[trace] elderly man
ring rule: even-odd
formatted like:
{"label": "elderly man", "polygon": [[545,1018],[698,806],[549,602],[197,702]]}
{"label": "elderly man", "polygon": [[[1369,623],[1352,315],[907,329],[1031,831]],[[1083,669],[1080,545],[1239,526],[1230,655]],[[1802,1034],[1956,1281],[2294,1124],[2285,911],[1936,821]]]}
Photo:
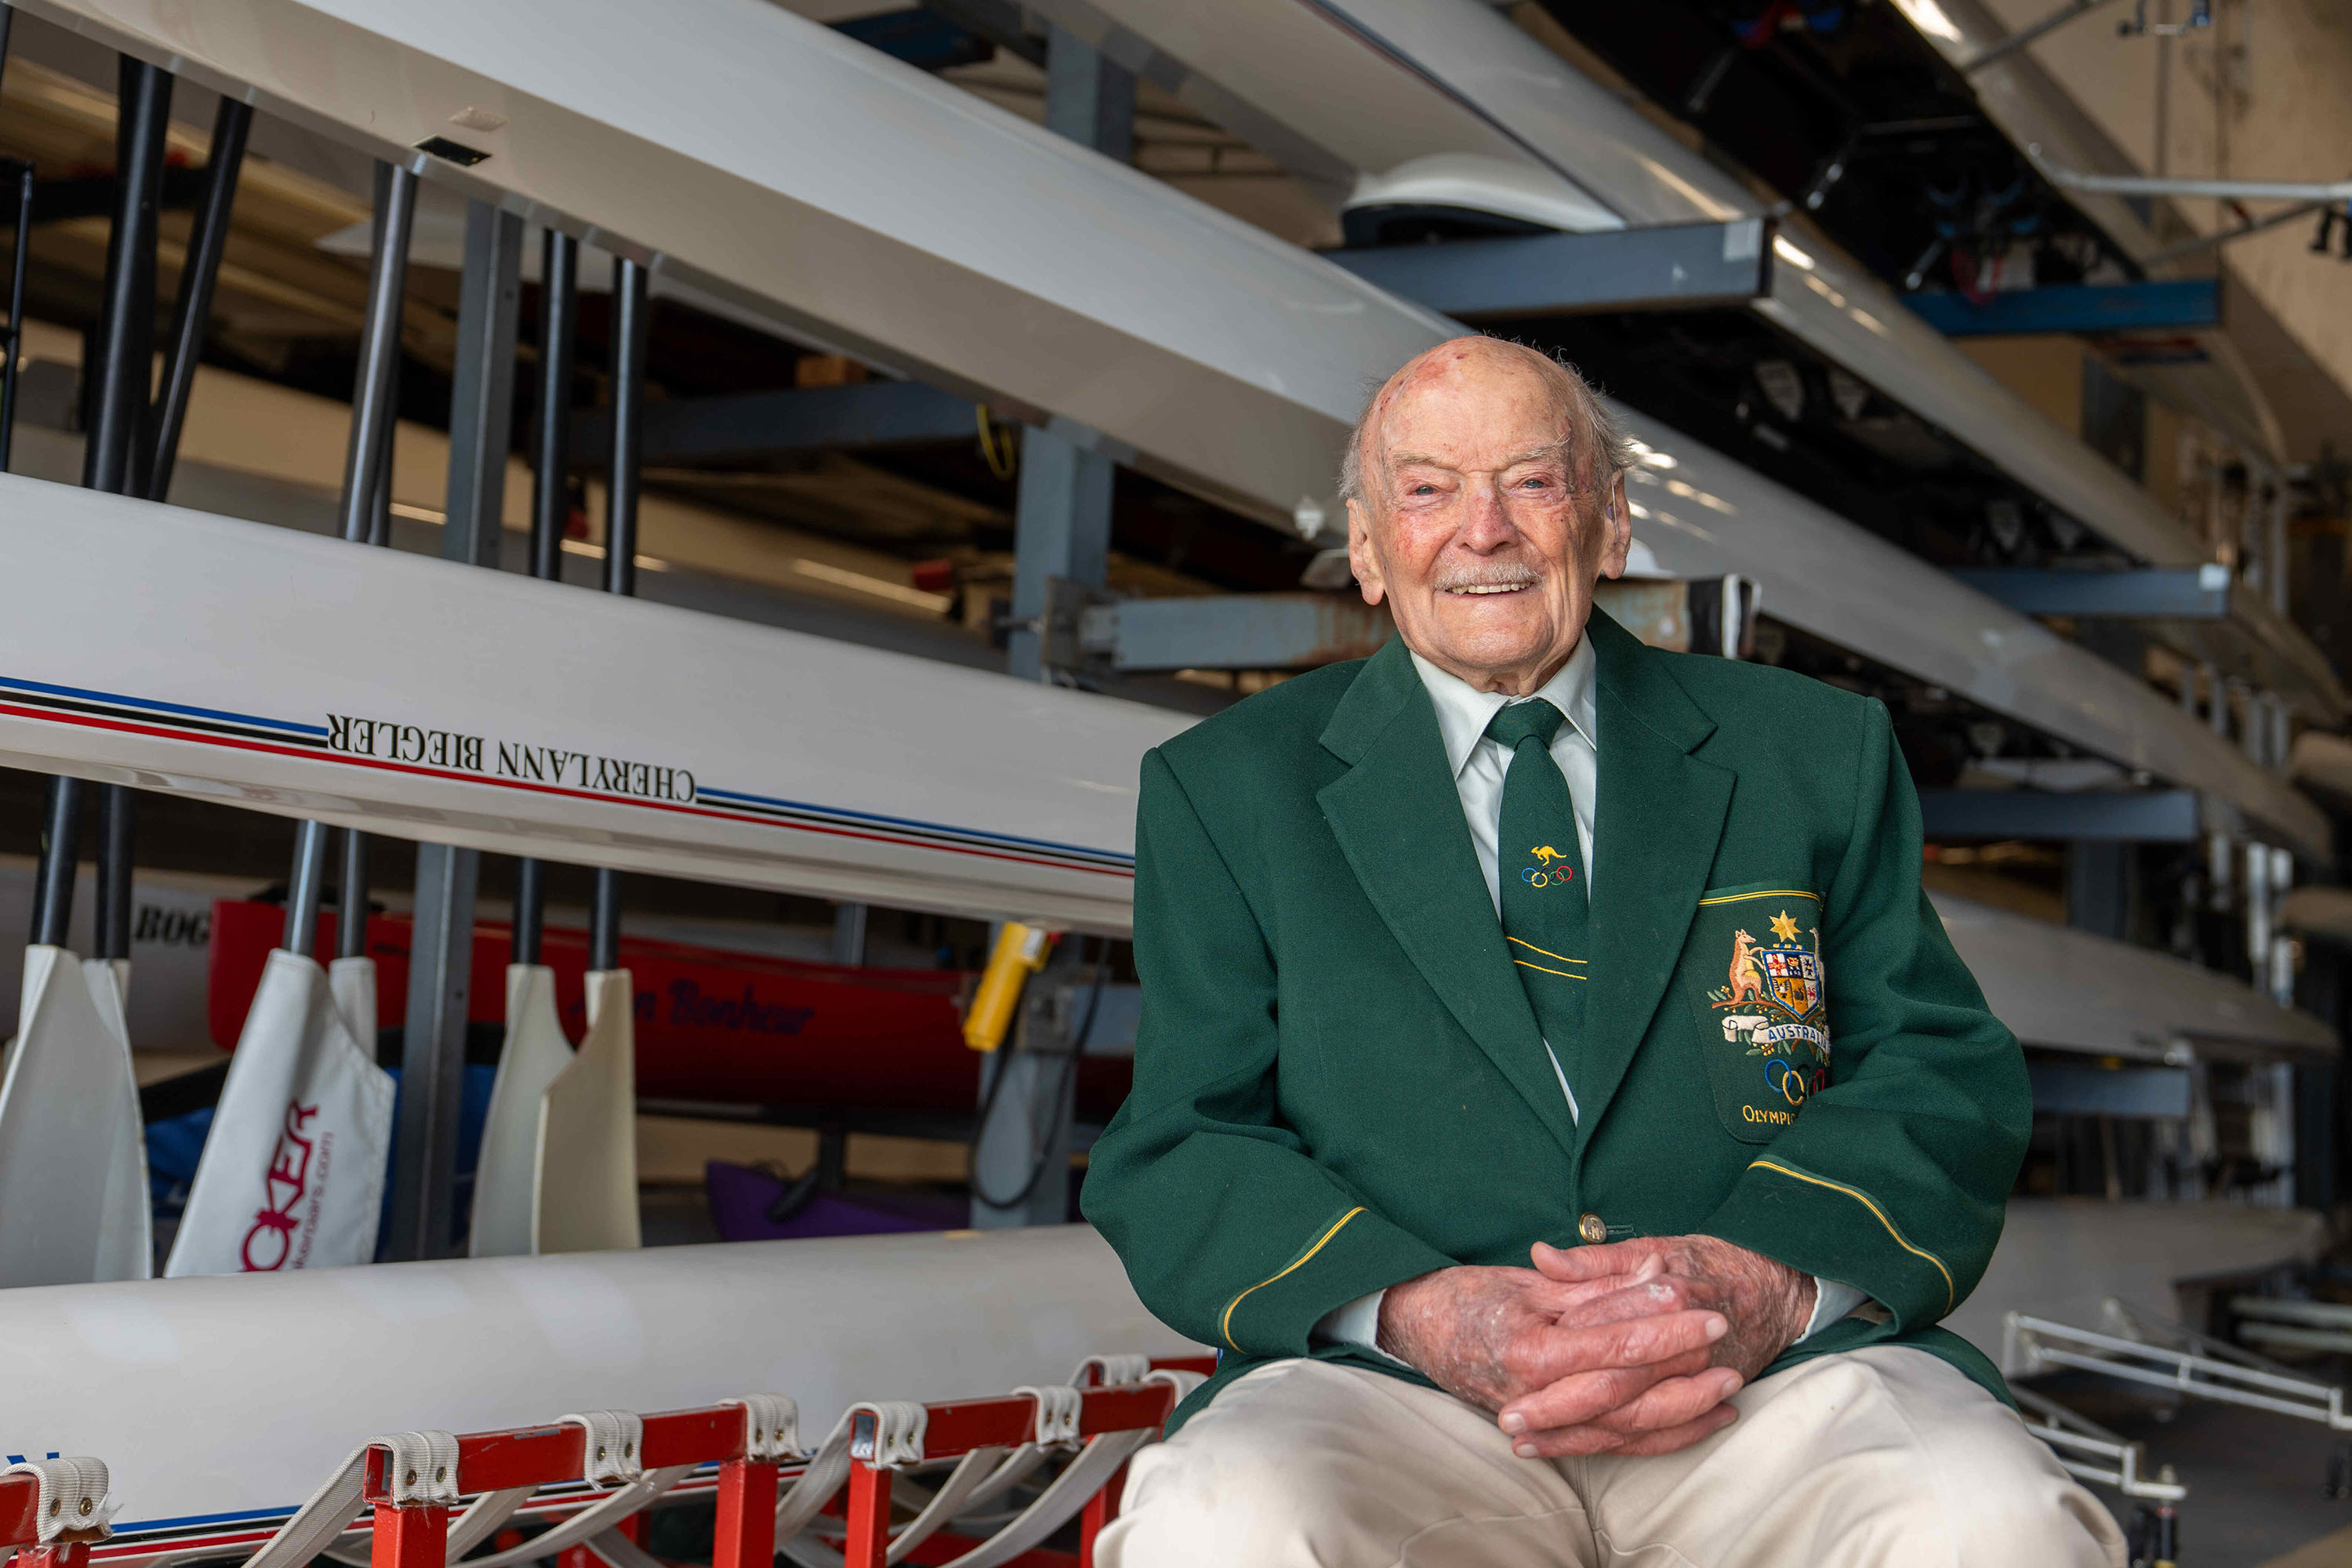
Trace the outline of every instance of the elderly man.
{"label": "elderly man", "polygon": [[1146,758],[1139,820],[1135,946],[1145,1001],[1133,1093],[1093,1153],[1084,1205],[1160,1317],[1222,1352],[1222,1368],[1134,1465],[1126,1513],[1099,1543],[1106,1568],[1991,1565],[2123,1564],[2115,1522],[2022,1427],[1993,1365],[1937,1324],[1976,1283],[1992,1249],[2030,1122],[2023,1063],[1922,899],[1916,803],[1881,705],[1769,668],[1648,650],[1591,606],[1595,580],[1622,574],[1631,542],[1626,440],[1575,373],[1531,351],[1475,337],[1441,344],[1399,370],[1365,410],[1344,473],[1352,563],[1367,601],[1390,604],[1399,634],[1378,656],[1288,681],[1199,726]]}

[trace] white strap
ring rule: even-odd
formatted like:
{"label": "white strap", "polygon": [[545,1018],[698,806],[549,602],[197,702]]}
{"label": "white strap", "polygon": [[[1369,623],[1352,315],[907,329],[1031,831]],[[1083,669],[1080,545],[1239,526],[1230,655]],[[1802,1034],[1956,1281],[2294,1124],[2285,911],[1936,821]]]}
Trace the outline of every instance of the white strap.
{"label": "white strap", "polygon": [[447,1527],[446,1561],[454,1563],[478,1545],[492,1537],[538,1489],[534,1485],[484,1493]]}
{"label": "white strap", "polygon": [[365,1479],[370,1450],[380,1447],[387,1450],[386,1468],[394,1502],[452,1504],[457,1500],[457,1439],[448,1433],[415,1432],[380,1436],[352,1451],[274,1535],[248,1559],[243,1568],[304,1568],[344,1534],[365,1506]]}
{"label": "white strap", "polygon": [[788,1395],[757,1394],[719,1401],[722,1405],[742,1406],[746,1413],[746,1458],[756,1461],[772,1462],[798,1461],[805,1457],[799,1445],[796,1402]]}
{"label": "white strap", "polygon": [[372,1443],[356,1449],[247,1563],[244,1568],[304,1568],[349,1528],[365,1505],[364,1488],[367,1458]]}
{"label": "white strap", "polygon": [[465,1568],[509,1568],[513,1564],[550,1556],[594,1536],[643,1509],[675,1486],[696,1468],[690,1464],[646,1471],[641,1479],[624,1486],[548,1531],[506,1551],[466,1561]]}
{"label": "white strap", "polygon": [[970,1497],[990,1475],[1008,1450],[1001,1447],[981,1447],[967,1453],[917,1516],[896,1532],[886,1553],[885,1564],[896,1564],[966,1508]]}
{"label": "white strap", "polygon": [[854,1426],[850,1450],[852,1458],[862,1459],[876,1469],[897,1470],[923,1463],[929,1410],[920,1403],[907,1401],[882,1401],[862,1404],[852,1408],[853,1424],[859,1412],[872,1415],[873,1424],[870,1436],[861,1442]]}
{"label": "white strap", "polygon": [[[928,1413],[923,1405],[901,1401],[856,1405],[845,1410],[825,1439],[808,1458],[800,1478],[783,1493],[777,1510],[776,1536],[780,1552],[797,1562],[807,1561],[801,1549],[805,1546],[818,1552],[813,1564],[824,1564],[824,1548],[796,1540],[846,1480],[851,1464],[853,1436],[859,1414],[874,1416],[875,1438],[866,1447],[882,1457],[867,1460],[877,1468],[894,1468],[920,1462]],[[466,1568],[486,1568],[482,1563],[468,1563]]]}
{"label": "white strap", "polygon": [[605,1563],[608,1568],[666,1568],[665,1564],[616,1530],[607,1530],[589,1538],[584,1543],[586,1550]]}
{"label": "white strap", "polygon": [[964,1501],[963,1510],[966,1517],[993,1502],[1028,1478],[1045,1459],[1048,1451],[1034,1442],[1015,1447],[998,1468]]}
{"label": "white strap", "polygon": [[1013,1394],[1031,1396],[1036,1403],[1034,1441],[1043,1446],[1073,1447],[1077,1445],[1084,1396],[1078,1388],[1063,1384],[1040,1387],[1025,1385],[1013,1389]]}
{"label": "white strap", "polygon": [[1097,1354],[1086,1358],[1069,1381],[1076,1386],[1119,1386],[1141,1383],[1151,1371],[1150,1358],[1143,1353]]}
{"label": "white strap", "polygon": [[625,1485],[637,1481],[644,1474],[641,1454],[643,1420],[636,1415],[626,1411],[603,1410],[564,1415],[560,1423],[583,1427],[583,1479],[594,1485]]}
{"label": "white strap", "polygon": [[858,1406],[845,1412],[823,1443],[809,1456],[800,1478],[782,1495],[777,1510],[776,1537],[781,1548],[793,1541],[837,1491],[848,1475],[850,1435]]}
{"label": "white strap", "polygon": [[1170,1368],[1149,1372],[1140,1382],[1168,1386],[1174,1391],[1174,1403],[1179,1404],[1208,1380],[1206,1374],[1187,1369]]}
{"label": "white strap", "polygon": [[36,1476],[38,1487],[36,1527],[37,1542],[45,1546],[68,1532],[83,1541],[105,1540],[111,1536],[110,1521],[119,1505],[110,1496],[110,1476],[104,1462],[92,1458],[67,1457],[14,1462],[1,1475],[25,1473]]}
{"label": "white strap", "polygon": [[370,1446],[389,1451],[385,1468],[391,1506],[454,1506],[460,1499],[457,1481],[458,1446],[454,1434],[436,1431],[414,1431],[379,1436]]}
{"label": "white strap", "polygon": [[[954,1560],[948,1568],[995,1568],[1042,1542],[1087,1503],[1131,1456],[1158,1436],[1150,1429],[1105,1433],[1088,1440],[1078,1455],[1034,1501],[982,1545]],[[1139,1382],[1170,1387],[1179,1402],[1207,1380],[1202,1373],[1180,1369],[1147,1370]],[[976,1507],[1003,1489],[992,1483],[976,1490],[966,1508]],[[1024,1460],[1024,1451],[1017,1450],[997,1474],[1003,1478]],[[1042,1449],[1029,1449],[1023,1475],[1042,1458]]]}
{"label": "white strap", "polygon": [[1128,1459],[1157,1434],[1148,1429],[1101,1434],[1089,1440],[1077,1456],[1020,1515],[982,1544],[950,1562],[947,1568],[999,1568],[1044,1542],[1086,1505]]}

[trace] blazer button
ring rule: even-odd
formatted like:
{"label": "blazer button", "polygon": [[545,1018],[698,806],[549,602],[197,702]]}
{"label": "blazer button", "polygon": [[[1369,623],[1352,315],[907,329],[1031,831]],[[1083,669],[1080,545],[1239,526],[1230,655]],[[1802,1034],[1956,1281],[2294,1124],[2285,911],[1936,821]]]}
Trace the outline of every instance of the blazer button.
{"label": "blazer button", "polygon": [[1580,1219],[1578,1228],[1579,1237],[1586,1243],[1596,1245],[1605,1243],[1609,1230],[1603,1220],[1596,1214],[1586,1213]]}

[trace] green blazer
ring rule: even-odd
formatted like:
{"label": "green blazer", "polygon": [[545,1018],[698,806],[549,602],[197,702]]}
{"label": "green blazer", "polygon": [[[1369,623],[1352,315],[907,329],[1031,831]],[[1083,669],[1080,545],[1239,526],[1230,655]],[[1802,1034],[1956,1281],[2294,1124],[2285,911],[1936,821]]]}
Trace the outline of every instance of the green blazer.
{"label": "green blazer", "polygon": [[1775,1364],[1874,1343],[1905,1342],[1943,1356],[2005,1399],[1992,1363],[1937,1323],[1974,1288],[1991,1254],[2030,1127],[2028,1079],[2016,1040],[1990,1014],[1920,889],[1921,827],[1915,795],[1881,704],[1770,667],[1650,649],[1595,610],[1599,774],[1586,1031],[1570,1074],[1584,1125],[1571,1120],[1478,869],[1430,699],[1399,638],[1373,657],[1289,680],[1206,721],[1144,758],[1139,814],[1134,944],[1143,1004],[1132,1092],[1090,1155],[1083,1210],[1119,1252],[1141,1300],[1170,1325],[1222,1352],[1220,1373],[1178,1412],[1179,1423],[1233,1379],[1272,1358],[1318,1356],[1412,1377],[1386,1360],[1308,1340],[1321,1316],[1355,1298],[1451,1264],[1527,1265],[1529,1243],[1707,1233],[1868,1292],[1887,1316],[1826,1326]]}

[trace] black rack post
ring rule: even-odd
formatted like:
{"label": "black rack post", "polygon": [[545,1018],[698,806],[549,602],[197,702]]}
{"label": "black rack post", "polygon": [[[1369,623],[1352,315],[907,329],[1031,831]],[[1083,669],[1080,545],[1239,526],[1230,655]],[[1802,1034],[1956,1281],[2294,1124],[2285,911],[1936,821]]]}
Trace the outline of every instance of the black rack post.
{"label": "black rack post", "polygon": [[215,118],[203,191],[181,275],[159,392],[148,414],[139,493],[148,500],[166,500],[223,258],[252,117],[250,106],[224,94]]}
{"label": "black rack post", "polygon": [[[147,407],[156,290],[155,245],[173,79],[159,68],[125,57],[120,61],[115,188],[94,363],[86,368],[92,387],[82,476],[83,487],[115,494],[136,493],[140,431]],[[92,957],[129,957],[135,794],[127,786],[109,784],[100,791],[100,817]],[[71,878],[45,878],[48,895],[63,890],[63,910],[44,902],[44,922],[62,925],[70,913]],[[44,848],[70,855],[72,844],[55,838]],[[79,784],[60,780],[59,790],[76,794]]]}
{"label": "black rack post", "polygon": [[[374,237],[339,517],[341,537],[352,542],[370,543],[376,531],[377,492],[388,463],[388,429],[395,417],[401,319],[418,178],[411,170],[379,163],[375,172]],[[317,918],[329,861],[329,828],[316,822],[305,822],[298,837],[295,866],[289,887],[286,949],[309,957],[315,952]],[[346,842],[345,865],[365,865],[366,846]],[[354,925],[363,936],[364,919],[345,921],[340,941],[350,942]],[[347,906],[353,895],[347,888],[343,895]],[[357,895],[364,910],[364,888]]]}
{"label": "black rack post", "polygon": [[[569,466],[572,394],[575,370],[574,326],[577,310],[578,242],[571,236],[552,227],[543,231],[540,346],[541,387],[539,425],[534,444],[534,479],[530,553],[530,574],[541,580],[559,581],[562,574],[562,546],[569,521]],[[512,963],[537,965],[541,960],[546,895],[546,865],[535,857],[520,859],[512,929]]]}
{"label": "black rack post", "polygon": [[14,233],[5,367],[0,367],[0,472],[7,471],[11,458],[19,374],[23,354],[23,327],[36,170],[29,162],[16,164],[18,189]]}
{"label": "black rack post", "polygon": [[[646,271],[641,263],[619,257],[614,260],[612,373],[614,406],[604,549],[604,588],[609,595],[632,595],[635,585],[636,528],[640,481],[642,418],[649,305]],[[597,869],[591,930],[591,968],[600,972],[619,968],[620,872],[611,868]]]}
{"label": "black rack post", "polygon": [[[478,849],[425,842],[417,847],[409,973],[402,1046],[403,1077],[385,1257],[402,1261],[447,1256],[453,1242],[479,860]],[[523,226],[521,217],[482,200],[468,203],[449,420],[450,441],[440,553],[445,560],[496,570],[499,560],[506,473],[510,453]]]}

